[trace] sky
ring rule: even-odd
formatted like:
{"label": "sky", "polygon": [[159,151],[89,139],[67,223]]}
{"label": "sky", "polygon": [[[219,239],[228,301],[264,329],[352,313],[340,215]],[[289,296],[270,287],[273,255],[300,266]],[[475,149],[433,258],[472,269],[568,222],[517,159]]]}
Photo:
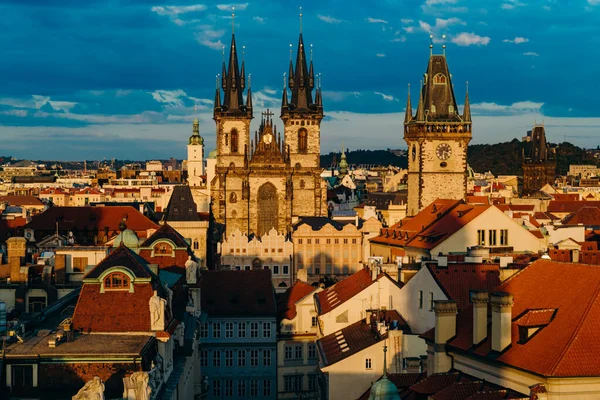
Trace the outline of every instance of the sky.
{"label": "sky", "polygon": [[325,117],[321,127],[321,150],[405,148],[402,127],[409,83],[414,100],[428,60],[430,39],[433,34],[433,53],[440,54],[444,43],[460,111],[468,82],[473,121],[473,144],[502,142],[522,137],[536,122],[545,124],[548,140],[595,148],[600,142],[600,114],[595,97],[600,87],[596,69],[600,61],[600,0],[307,0],[302,2],[260,0],[237,4],[195,0],[0,0],[0,155],[11,155],[17,158],[75,160],[184,158],[193,118],[199,118],[207,153],[215,147],[215,129],[212,112],[216,76],[221,70],[223,45],[228,51],[233,24],[238,48],[245,46],[245,69],[251,76],[254,105],[253,131],[258,126],[262,109],[279,109],[284,75],[288,68],[291,43],[295,56],[300,28],[300,6],[305,47],[312,43],[315,71],[321,74]]}

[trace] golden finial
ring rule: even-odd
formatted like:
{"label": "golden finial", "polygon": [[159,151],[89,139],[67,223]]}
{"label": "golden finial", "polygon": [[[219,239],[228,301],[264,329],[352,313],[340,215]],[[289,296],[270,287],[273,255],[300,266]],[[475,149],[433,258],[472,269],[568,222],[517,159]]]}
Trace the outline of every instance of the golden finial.
{"label": "golden finial", "polygon": [[290,61],[292,61],[292,52],[293,46],[292,44],[288,45],[290,46],[289,50],[290,54]]}
{"label": "golden finial", "polygon": [[470,82],[466,81],[466,92],[468,96],[468,89],[469,91],[468,85],[469,87],[469,83]]}
{"label": "golden finial", "polygon": [[245,54],[245,50],[246,46],[244,44],[242,47],[242,61],[244,61]]}
{"label": "golden finial", "polygon": [[433,34],[430,34],[429,39],[430,37],[430,46],[429,44],[430,52],[430,56],[432,56],[433,50],[433,41],[434,37]]}
{"label": "golden finial", "polygon": [[234,34],[235,18],[235,8],[236,7],[232,6],[232,15],[231,13],[232,19],[232,34]]}
{"label": "golden finial", "polygon": [[300,34],[302,34],[302,15],[303,17],[302,11],[302,7],[299,7],[300,13],[299,12],[300,24]]}
{"label": "golden finial", "polygon": [[443,45],[442,43],[443,54],[445,57],[446,53],[446,46],[445,42],[446,36],[444,33],[442,36]]}

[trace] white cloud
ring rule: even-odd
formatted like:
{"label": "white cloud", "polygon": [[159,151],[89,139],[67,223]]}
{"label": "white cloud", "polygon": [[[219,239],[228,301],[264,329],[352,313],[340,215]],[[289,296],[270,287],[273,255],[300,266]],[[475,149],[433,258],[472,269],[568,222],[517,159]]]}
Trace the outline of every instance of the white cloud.
{"label": "white cloud", "polygon": [[162,103],[169,107],[184,107],[183,99],[188,97],[186,93],[183,90],[180,89],[176,90],[156,90],[153,92],[149,92],[156,102]]}
{"label": "white cloud", "polygon": [[588,4],[592,5],[593,6],[598,5],[600,4],[600,0],[587,0]]}
{"label": "white cloud", "polygon": [[257,16],[253,17],[253,20],[259,23],[260,24],[264,24],[266,19],[266,18],[261,17]]}
{"label": "white cloud", "polygon": [[376,56],[381,58],[386,57],[386,54],[382,53],[377,53]]}
{"label": "white cloud", "polygon": [[21,117],[25,117],[28,115],[28,111],[26,110],[22,110],[14,109],[12,110],[7,110],[0,113],[0,114],[14,116]]}
{"label": "white cloud", "polygon": [[470,45],[484,46],[488,45],[490,41],[490,37],[484,36],[480,36],[476,34],[472,33],[462,32],[452,38],[452,42],[460,46],[472,46]]}
{"label": "white cloud", "polygon": [[365,20],[369,23],[375,23],[388,24],[388,21],[381,19],[377,19],[369,17]]}
{"label": "white cloud", "polygon": [[224,30],[216,30],[209,26],[203,26],[201,31],[196,34],[196,39],[200,44],[210,48],[214,50],[221,50],[224,46],[223,42],[219,39],[224,35]]}
{"label": "white cloud", "polygon": [[535,57],[539,56],[539,54],[535,52],[526,52],[522,54],[525,56],[531,56]]}
{"label": "white cloud", "polygon": [[361,92],[335,91],[323,91],[323,97],[326,102],[332,101],[333,102],[341,102],[345,101],[349,98],[358,98],[362,96]]}
{"label": "white cloud", "polygon": [[510,105],[503,105],[491,102],[475,103],[471,105],[471,109],[474,115],[481,114],[492,114],[501,115],[528,112],[539,112],[541,109],[544,103],[529,101],[520,101],[522,102],[517,102]]}
{"label": "white cloud", "polygon": [[401,23],[404,24],[410,24],[414,22],[414,20],[410,19],[403,19],[405,18],[401,19]]}
{"label": "white cloud", "polygon": [[416,28],[411,26],[412,27],[404,27],[402,28],[405,32],[410,33],[414,33],[414,32]]}
{"label": "white cloud", "polygon": [[233,7],[236,10],[244,10],[248,7],[249,3],[240,3],[236,4],[219,4],[215,7],[222,11],[232,11]]}
{"label": "white cloud", "polygon": [[507,0],[505,3],[501,4],[501,6],[500,7],[505,10],[510,10],[518,7],[526,5],[518,0]]}
{"label": "white cloud", "polygon": [[159,15],[163,16],[167,15],[172,17],[191,12],[195,12],[202,11],[206,10],[206,6],[201,4],[194,4],[196,5],[180,6],[155,6],[150,9]]}
{"label": "white cloud", "polygon": [[391,40],[391,42],[406,42],[407,39],[406,36],[399,36],[401,37],[397,37]]}
{"label": "white cloud", "polygon": [[442,29],[446,28],[451,25],[455,25],[458,24],[462,25],[466,25],[466,23],[458,18],[454,17],[446,19],[436,18],[436,23],[435,28],[438,29]]}
{"label": "white cloud", "polygon": [[503,42],[508,43],[520,44],[524,43],[529,42],[529,39],[524,37],[516,37],[513,39],[504,39]]}
{"label": "white cloud", "polygon": [[0,98],[0,104],[9,106],[17,108],[22,108],[39,109],[47,103],[51,105],[54,110],[68,112],[79,103],[75,102],[50,100],[52,99],[48,96],[36,95],[32,95],[31,98]]}
{"label": "white cloud", "polygon": [[399,101],[394,96],[379,92],[374,92],[374,94],[379,95],[385,100],[388,101]]}
{"label": "white cloud", "polygon": [[432,26],[428,23],[423,21],[419,21],[419,25],[421,29],[427,32],[432,33],[433,31]]}
{"label": "white cloud", "polygon": [[343,22],[342,20],[330,16],[320,15],[320,14],[316,17],[320,20],[327,23],[332,24],[337,24]]}
{"label": "white cloud", "polygon": [[426,0],[425,5],[428,6],[437,5],[456,4],[457,0]]}

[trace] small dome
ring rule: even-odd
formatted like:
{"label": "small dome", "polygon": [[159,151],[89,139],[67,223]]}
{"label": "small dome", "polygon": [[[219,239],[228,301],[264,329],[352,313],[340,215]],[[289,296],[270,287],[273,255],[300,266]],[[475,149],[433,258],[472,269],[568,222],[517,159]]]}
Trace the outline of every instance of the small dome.
{"label": "small dome", "polygon": [[372,385],[370,393],[369,400],[401,400],[398,392],[398,388],[390,381],[385,374],[380,380],[376,382]]}
{"label": "small dome", "polygon": [[203,145],[203,138],[199,135],[193,134],[195,135],[190,136],[188,144],[193,145]]}
{"label": "small dome", "polygon": [[339,165],[339,170],[340,174],[346,174],[348,171],[348,164],[346,158],[346,156],[344,152],[342,152],[341,159]]}
{"label": "small dome", "polygon": [[209,152],[208,158],[209,158],[213,159],[217,157],[217,151],[216,149]]}
{"label": "small dome", "polygon": [[132,250],[137,250],[139,246],[139,240],[135,232],[129,229],[125,229],[116,237],[113,243],[113,248],[119,247],[122,244]]}

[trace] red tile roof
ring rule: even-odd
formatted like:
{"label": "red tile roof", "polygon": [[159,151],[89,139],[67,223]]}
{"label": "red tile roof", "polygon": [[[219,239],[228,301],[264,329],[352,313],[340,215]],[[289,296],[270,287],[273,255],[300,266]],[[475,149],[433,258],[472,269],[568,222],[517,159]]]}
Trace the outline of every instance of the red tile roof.
{"label": "red tile roof", "polygon": [[427,267],[438,284],[448,298],[457,302],[458,307],[460,311],[470,309],[471,307],[469,291],[474,290],[482,290],[491,291],[500,284],[500,269],[498,264],[484,264],[466,263],[448,264],[448,267],[440,267],[435,263],[427,263]]}
{"label": "red tile roof", "polygon": [[535,327],[548,325],[551,322],[555,315],[557,310],[555,309],[541,309],[537,310],[530,310],[526,311],[523,315],[515,320],[514,323],[519,326],[526,327]]}
{"label": "red tile roof", "polygon": [[536,220],[558,220],[559,218],[549,213],[545,212],[535,212],[533,216]]}
{"label": "red tile roof", "polygon": [[387,338],[387,334],[381,335],[369,324],[367,324],[365,320],[361,320],[346,327],[341,330],[321,338],[317,340],[317,345],[320,349],[324,365],[327,366],[334,364],[350,356],[370,347],[375,344]]}
{"label": "red tile roof", "polygon": [[303,299],[307,296],[314,292],[317,288],[302,281],[296,281],[284,294],[278,304],[278,311],[279,319],[286,319],[290,320],[296,317],[296,303]]}
{"label": "red tile roof", "polygon": [[452,372],[448,373],[433,374],[427,377],[416,384],[410,387],[411,391],[421,394],[430,395],[434,394],[454,384],[458,380],[459,376],[459,372]]}
{"label": "red tile roof", "polygon": [[[563,377],[600,376],[600,343],[597,339],[597,333],[600,329],[600,268],[590,265],[554,262],[549,260],[538,260],[512,277],[496,288],[497,291],[508,292],[514,296],[512,334],[512,344],[498,356],[491,353],[489,334],[487,339],[476,348],[472,350],[472,312],[459,312],[457,323],[457,336],[448,344],[458,351],[472,351],[476,356],[493,357],[496,362],[502,363],[543,376]],[[541,329],[525,343],[519,343],[518,325],[513,321],[530,309],[557,309],[555,316],[548,325]]]}
{"label": "red tile roof", "polygon": [[600,207],[600,201],[584,201],[586,200],[578,201],[563,201],[553,200],[549,202],[547,211],[553,213],[572,213],[577,211],[585,206],[592,207]]}
{"label": "red tile roof", "polygon": [[210,270],[203,272],[200,280],[202,313],[207,313],[209,317],[218,316],[266,316],[275,318],[277,312],[270,271],[266,270],[234,271],[218,271]]}
{"label": "red tile roof", "polygon": [[579,201],[581,196],[577,193],[570,193],[572,194],[564,193],[556,193],[551,195],[554,201]]}
{"label": "red tile roof", "polygon": [[43,207],[44,203],[40,200],[34,196],[20,195],[11,195],[9,196],[0,196],[0,203],[7,203],[11,206],[38,206]]}
{"label": "red tile roof", "polygon": [[573,225],[596,226],[600,226],[600,208],[596,206],[584,206],[574,213],[571,214],[564,218],[563,223],[565,225]]}
{"label": "red tile roof", "polygon": [[316,294],[318,301],[320,315],[326,314],[335,308],[353,297],[369,286],[374,282],[371,277],[371,273],[369,269],[365,267],[352,275],[330,287]]}
{"label": "red tile roof", "polygon": [[489,199],[487,196],[467,196],[467,198],[466,200],[468,204],[482,204],[486,205],[490,204]]}
{"label": "red tile roof", "polygon": [[477,393],[484,383],[481,381],[468,381],[466,382],[457,382],[429,397],[433,400],[460,400],[465,399]]}
{"label": "red tile roof", "polygon": [[[479,392],[473,395],[466,398],[465,400],[500,400],[514,397],[507,397],[507,390],[496,390],[494,391],[485,391]],[[521,397],[528,399],[530,397]]]}

